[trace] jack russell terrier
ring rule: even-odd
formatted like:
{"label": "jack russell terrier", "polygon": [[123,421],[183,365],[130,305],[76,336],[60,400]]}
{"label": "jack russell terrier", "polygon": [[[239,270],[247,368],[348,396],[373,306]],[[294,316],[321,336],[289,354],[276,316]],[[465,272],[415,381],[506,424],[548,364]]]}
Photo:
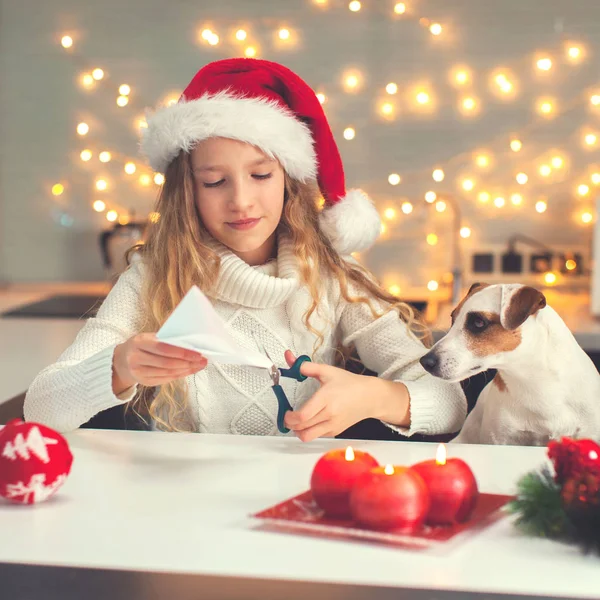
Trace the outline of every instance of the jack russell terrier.
{"label": "jack russell terrier", "polygon": [[445,380],[457,382],[489,369],[498,369],[494,379],[484,388],[458,436],[451,442],[466,443],[525,445],[546,445],[549,440],[563,437],[600,439],[600,375],[591,360],[579,345],[561,317],[547,304],[544,295],[534,288],[516,284],[489,285],[477,283],[472,286],[467,295],[452,312],[452,326],[447,335],[435,344],[420,362],[429,373]]}

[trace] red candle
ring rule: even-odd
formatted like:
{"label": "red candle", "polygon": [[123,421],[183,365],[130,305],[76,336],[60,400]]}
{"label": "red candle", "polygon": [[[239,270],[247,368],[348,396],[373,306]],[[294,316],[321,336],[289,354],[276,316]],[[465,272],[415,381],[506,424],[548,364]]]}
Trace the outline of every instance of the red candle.
{"label": "red candle", "polygon": [[428,512],[430,503],[427,487],[421,477],[414,471],[409,468],[388,465],[384,468],[378,467],[361,476],[356,482],[350,495],[350,505],[353,517],[356,522],[371,529],[386,530],[392,530],[404,533],[410,533],[418,529],[422,524]]}
{"label": "red candle", "polygon": [[431,525],[445,525],[463,522],[469,519],[476,505],[478,496],[478,489],[477,482],[472,471],[463,460],[456,458],[446,459],[446,449],[444,444],[440,444],[435,459],[415,464],[411,468],[420,475],[428,487],[431,500],[431,506],[425,522]]}
{"label": "red candle", "polygon": [[356,479],[379,464],[374,457],[366,452],[355,451],[349,446],[346,450],[340,449],[331,451],[322,456],[314,467],[311,478],[311,489],[314,500],[329,516],[341,518],[350,518],[349,495]]}

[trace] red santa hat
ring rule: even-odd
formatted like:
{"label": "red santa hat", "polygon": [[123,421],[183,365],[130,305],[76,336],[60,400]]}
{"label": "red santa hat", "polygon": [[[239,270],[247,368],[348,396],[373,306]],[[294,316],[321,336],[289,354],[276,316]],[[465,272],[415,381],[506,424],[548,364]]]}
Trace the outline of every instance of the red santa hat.
{"label": "red santa hat", "polygon": [[211,137],[224,137],[250,143],[279,161],[289,176],[302,182],[316,179],[325,202],[320,218],[321,228],[341,255],[369,248],[378,237],[381,227],[380,217],[371,200],[360,190],[346,190],[344,172],[340,154],[322,107],[314,91],[297,75],[282,65],[265,60],[234,58],[209,63],[199,71],[184,91],[178,102],[147,115],[147,128],[142,131],[141,149],[155,171],[163,172],[181,150],[190,152],[196,143]]}

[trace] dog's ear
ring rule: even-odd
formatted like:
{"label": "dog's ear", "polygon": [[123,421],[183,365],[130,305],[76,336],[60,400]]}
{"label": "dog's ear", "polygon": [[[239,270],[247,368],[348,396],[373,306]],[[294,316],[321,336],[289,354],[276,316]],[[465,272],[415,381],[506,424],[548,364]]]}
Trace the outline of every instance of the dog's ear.
{"label": "dog's ear", "polygon": [[473,294],[478,289],[483,287],[487,287],[488,284],[478,282],[473,284],[472,285],[469,289],[467,295],[467,297]]}
{"label": "dog's ear", "polygon": [[458,305],[454,309],[451,314],[452,324],[455,320],[463,305],[471,295],[472,295],[480,289],[482,289],[488,286],[488,284],[484,283],[477,282],[477,283],[472,284],[468,291],[466,295]]}
{"label": "dog's ear", "polygon": [[546,299],[542,292],[530,286],[514,286],[504,285],[502,291],[502,296],[500,320],[503,328],[509,330],[514,330],[521,326],[527,319],[528,317],[533,315],[546,306]]}

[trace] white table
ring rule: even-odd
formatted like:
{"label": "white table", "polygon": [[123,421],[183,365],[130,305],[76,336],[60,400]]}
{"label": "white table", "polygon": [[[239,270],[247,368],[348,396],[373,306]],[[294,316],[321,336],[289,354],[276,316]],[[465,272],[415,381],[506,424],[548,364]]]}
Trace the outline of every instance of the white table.
{"label": "white table", "polygon": [[[578,550],[558,543],[523,537],[514,529],[509,516],[448,552],[423,553],[362,543],[352,543],[264,531],[247,516],[307,489],[311,471],[321,453],[346,444],[339,440],[321,440],[308,444],[286,438],[82,430],[66,435],[75,457],[72,474],[58,494],[45,504],[27,508],[0,502],[0,563],[81,567],[208,576],[245,577],[273,580],[377,586],[369,595],[374,598],[379,586],[396,588],[396,597],[415,597],[415,589],[435,590],[427,597],[467,597],[463,592],[493,593],[583,598],[597,598],[600,593],[600,558],[581,555]],[[448,445],[449,455],[462,457],[472,466],[483,492],[513,493],[518,476],[544,463],[545,449],[533,448]],[[370,451],[381,463],[408,464],[434,456],[434,444],[393,442],[356,442],[352,446]],[[318,584],[312,597],[350,597],[344,594],[319,596]],[[254,597],[247,585],[244,594],[221,597]],[[77,594],[63,598],[89,597],[77,589]],[[403,590],[413,590],[413,596],[399,596]],[[258,596],[273,598],[264,590]],[[286,595],[294,598],[289,584]]]}

